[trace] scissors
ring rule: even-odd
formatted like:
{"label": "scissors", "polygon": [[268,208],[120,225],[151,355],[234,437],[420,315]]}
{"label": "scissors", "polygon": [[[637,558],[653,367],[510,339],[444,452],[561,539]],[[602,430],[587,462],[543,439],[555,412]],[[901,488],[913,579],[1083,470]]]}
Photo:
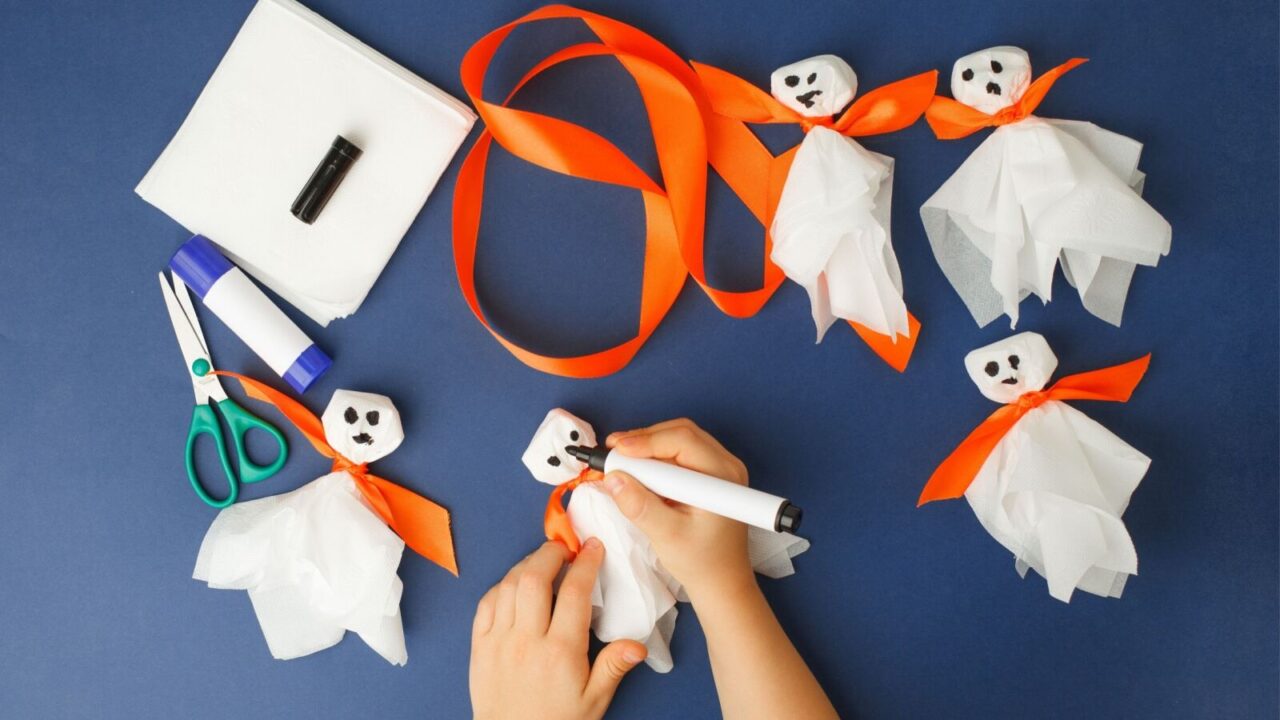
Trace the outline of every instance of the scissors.
{"label": "scissors", "polygon": [[[211,374],[213,368],[200,326],[187,288],[180,278],[172,277],[172,287],[162,271],[159,278],[169,315],[192,382],[195,396],[195,405],[186,443],[185,461],[188,478],[197,495],[207,504],[216,508],[224,508],[237,501],[240,483],[254,483],[271,477],[283,467],[287,458],[287,445],[285,437],[277,428],[247,411],[227,396],[217,376]],[[213,498],[198,476],[194,460],[196,441],[202,435],[212,436],[229,486],[228,495],[222,499]],[[253,429],[265,431],[278,442],[278,453],[274,462],[266,466],[257,465],[247,455],[244,438]],[[232,468],[224,434],[210,400],[214,401],[229,429],[233,442],[239,475]]]}

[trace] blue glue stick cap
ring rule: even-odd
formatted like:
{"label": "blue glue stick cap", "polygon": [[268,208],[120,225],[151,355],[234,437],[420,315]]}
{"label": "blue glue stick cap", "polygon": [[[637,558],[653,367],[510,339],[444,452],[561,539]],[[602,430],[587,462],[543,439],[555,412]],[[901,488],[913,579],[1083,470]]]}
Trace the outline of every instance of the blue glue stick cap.
{"label": "blue glue stick cap", "polygon": [[294,361],[284,374],[284,378],[298,393],[303,393],[322,375],[332,366],[332,360],[321,350],[316,345],[312,344],[305,349]]}
{"label": "blue glue stick cap", "polygon": [[169,261],[169,267],[180,279],[202,299],[217,280],[234,267],[230,261],[218,251],[208,239],[200,235],[194,235],[177,250]]}

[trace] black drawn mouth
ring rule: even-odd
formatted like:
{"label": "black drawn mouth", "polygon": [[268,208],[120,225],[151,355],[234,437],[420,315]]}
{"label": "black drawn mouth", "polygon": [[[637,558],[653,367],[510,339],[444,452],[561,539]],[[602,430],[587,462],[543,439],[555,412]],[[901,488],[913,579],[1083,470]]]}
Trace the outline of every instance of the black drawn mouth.
{"label": "black drawn mouth", "polygon": [[1011,377],[1000,381],[1004,384],[1009,385],[1015,385],[1018,383],[1018,379],[1015,377]]}
{"label": "black drawn mouth", "polygon": [[822,90],[813,90],[806,93],[796,96],[796,100],[801,103],[807,108],[812,108],[815,103],[815,97],[822,94]]}
{"label": "black drawn mouth", "polygon": [[373,437],[367,433],[360,433],[360,434],[352,436],[353,441],[359,444],[372,445],[374,441]]}
{"label": "black drawn mouth", "polygon": [[989,94],[996,95],[998,96],[1002,94],[1000,86],[994,82],[989,82],[986,86],[986,92]]}

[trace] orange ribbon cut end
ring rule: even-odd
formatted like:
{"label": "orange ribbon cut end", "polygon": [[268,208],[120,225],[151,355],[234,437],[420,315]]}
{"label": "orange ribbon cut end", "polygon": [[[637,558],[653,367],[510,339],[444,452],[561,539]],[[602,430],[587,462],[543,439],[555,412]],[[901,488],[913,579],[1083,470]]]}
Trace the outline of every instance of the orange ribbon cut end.
{"label": "orange ribbon cut end", "polygon": [[997,445],[1025,414],[1048,401],[1087,400],[1127,402],[1149,367],[1149,354],[1128,363],[1065,377],[1046,390],[1026,393],[1015,402],[1000,407],[975,429],[935,470],[919,497],[918,506],[937,500],[955,499],[962,496],[976,477]]}
{"label": "orange ribbon cut end", "polygon": [[256,380],[233,372],[216,370],[212,374],[237,380],[248,396],[275,406],[304,436],[320,454],[333,460],[333,471],[347,471],[364,498],[389,527],[400,536],[411,549],[457,576],[458,569],[451,533],[450,514],[445,508],[403,487],[368,472],[365,465],[355,463],[338,453],[325,440],[321,420],[298,401]]}
{"label": "orange ribbon cut end", "polygon": [[1000,126],[1020,121],[1031,115],[1040,104],[1053,84],[1064,74],[1086,62],[1087,58],[1074,58],[1045,73],[1032,82],[1019,100],[995,114],[988,114],[947,97],[935,96],[926,111],[926,120],[939,139],[957,139],[965,137],[983,128]]}

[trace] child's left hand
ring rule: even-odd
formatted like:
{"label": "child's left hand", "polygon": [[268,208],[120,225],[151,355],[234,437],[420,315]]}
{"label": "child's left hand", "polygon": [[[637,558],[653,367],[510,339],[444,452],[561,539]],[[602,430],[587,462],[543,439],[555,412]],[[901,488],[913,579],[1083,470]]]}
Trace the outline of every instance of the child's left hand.
{"label": "child's left hand", "polygon": [[588,539],[566,574],[553,604],[552,585],[569,553],[560,543],[548,542],[519,563],[479,601],[474,622],[470,671],[470,686],[474,717],[478,720],[521,718],[592,720],[602,718],[622,677],[647,656],[643,644],[629,640],[614,641],[600,651],[593,666],[587,659],[592,591],[605,551],[597,539]]}

